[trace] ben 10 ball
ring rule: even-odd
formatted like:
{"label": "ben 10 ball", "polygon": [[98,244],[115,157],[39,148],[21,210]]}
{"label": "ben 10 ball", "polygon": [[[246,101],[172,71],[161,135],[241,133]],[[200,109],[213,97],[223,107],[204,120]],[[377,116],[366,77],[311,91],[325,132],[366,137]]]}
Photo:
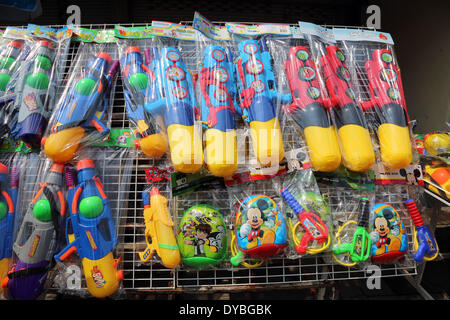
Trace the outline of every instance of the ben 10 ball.
{"label": "ben 10 ball", "polygon": [[370,224],[371,228],[370,236],[372,241],[371,252],[371,259],[374,263],[389,264],[405,256],[408,245],[407,233],[399,214],[391,205],[383,203],[373,204],[371,208]]}
{"label": "ben 10 ball", "polygon": [[216,265],[224,259],[227,253],[227,239],[226,226],[223,218],[220,212],[215,208],[209,205],[203,204],[199,204],[188,209],[184,214],[182,219],[179,224],[177,232],[177,241],[183,261],[186,265],[198,268],[203,268]]}
{"label": "ben 10 ball", "polygon": [[273,199],[266,195],[252,195],[243,201],[236,216],[236,237],[239,248],[251,257],[260,258],[266,258],[280,253],[287,244],[287,233],[285,220],[277,204]]}

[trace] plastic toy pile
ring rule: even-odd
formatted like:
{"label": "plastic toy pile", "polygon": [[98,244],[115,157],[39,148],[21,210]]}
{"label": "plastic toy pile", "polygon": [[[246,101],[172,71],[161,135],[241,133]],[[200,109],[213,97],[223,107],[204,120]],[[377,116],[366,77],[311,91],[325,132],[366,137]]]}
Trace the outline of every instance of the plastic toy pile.
{"label": "plastic toy pile", "polygon": [[[71,26],[56,29],[43,26],[7,27],[0,37],[0,112],[2,143],[0,158],[0,271],[3,299],[40,299],[49,291],[82,296],[120,298],[126,293],[121,281],[128,276],[122,270],[123,243],[136,245],[135,257],[144,265],[160,264],[169,269],[205,270],[217,268],[256,268],[278,255],[292,260],[318,254],[338,265],[359,269],[371,264],[396,264],[411,256],[417,263],[435,259],[439,250],[432,232],[423,221],[423,180],[429,190],[448,200],[450,193],[446,157],[450,143],[447,133],[435,133],[423,137],[423,148],[417,148],[407,109],[393,39],[388,33],[360,29],[326,28],[302,21],[297,25],[250,25],[231,23],[216,26],[196,12],[191,26],[155,21],[148,25],[97,30]],[[142,232],[145,242],[131,243],[120,235],[123,203],[127,201],[134,159],[151,159],[141,196],[144,210],[135,212],[143,219]],[[117,96],[123,93],[125,120],[117,124]],[[384,195],[391,188],[401,189],[402,198],[394,201]],[[197,193],[208,190],[208,198],[198,202]],[[434,158],[422,164],[424,150]],[[406,225],[414,224],[414,234],[408,234]],[[174,212],[175,204],[183,213],[179,219]]]}

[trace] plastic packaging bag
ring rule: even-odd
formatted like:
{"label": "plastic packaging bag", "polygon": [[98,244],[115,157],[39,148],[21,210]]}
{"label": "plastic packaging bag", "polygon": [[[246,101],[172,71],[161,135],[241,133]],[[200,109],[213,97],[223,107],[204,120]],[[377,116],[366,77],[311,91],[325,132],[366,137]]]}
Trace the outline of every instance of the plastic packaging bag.
{"label": "plastic packaging bag", "polygon": [[229,196],[223,180],[208,173],[205,168],[193,174],[186,174],[178,172],[171,173],[171,179],[173,204],[177,226],[176,237],[183,265],[189,268],[200,269],[206,269],[218,267],[223,264],[228,256],[228,243],[229,235],[226,220],[230,215]]}
{"label": "plastic packaging bag", "polygon": [[110,126],[115,85],[119,64],[116,44],[113,42],[115,38],[111,36],[109,39],[95,40],[99,42],[84,42],[80,43],[76,56],[71,66],[65,88],[52,116],[45,136],[42,142],[46,155],[54,161],[63,163],[73,159],[80,145],[88,145],[108,137]]}
{"label": "plastic packaging bag", "polygon": [[120,264],[122,253],[119,244],[121,240],[120,226],[123,204],[127,200],[132,166],[132,160],[128,155],[128,148],[116,148],[92,147],[83,151],[78,161],[68,164],[66,169],[67,199],[68,210],[65,228],[65,239],[62,250],[58,251],[54,257],[57,262],[56,275],[52,285],[60,291],[81,296],[89,294],[97,298],[118,297],[122,292],[121,282],[123,275]]}
{"label": "plastic packaging bag", "polygon": [[290,248],[289,256],[293,257],[298,257],[299,255],[316,254],[323,252],[330,251],[333,231],[331,214],[327,204],[323,199],[311,169],[305,169],[301,170],[296,170],[284,177],[280,193],[282,197],[287,205],[285,210],[287,218],[289,232]]}
{"label": "plastic packaging bag", "polygon": [[194,17],[193,27],[199,31],[196,49],[196,55],[199,65],[197,85],[197,93],[201,111],[201,119],[205,130],[204,134],[205,144],[205,161],[210,172],[215,176],[226,177],[233,175],[238,167],[236,120],[237,99],[237,91],[235,79],[235,72],[233,61],[231,38],[226,28],[215,26],[197,12]]}
{"label": "plastic packaging bag", "polygon": [[260,165],[264,167],[277,166],[284,157],[284,146],[282,132],[280,125],[280,105],[291,101],[291,94],[280,94],[277,89],[277,85],[272,66],[272,55],[278,53],[269,51],[266,39],[274,37],[290,37],[289,25],[263,25],[249,26],[237,24],[227,23],[227,27],[233,40],[235,55],[235,64],[238,92],[239,107],[237,111],[249,126],[253,153]]}
{"label": "plastic packaging bag", "polygon": [[238,184],[229,188],[232,209],[234,212],[228,221],[232,228],[231,247],[231,257],[230,261],[233,266],[237,267],[241,265],[245,267],[252,268],[260,266],[270,257],[282,255],[287,244],[287,226],[285,217],[283,203],[278,194],[280,183],[279,177],[273,177],[275,178]]}
{"label": "plastic packaging bag", "polygon": [[282,69],[282,72],[278,72],[279,76],[284,77],[288,84],[292,98],[292,103],[283,106],[283,111],[294,121],[301,131],[309,151],[309,155],[313,168],[319,171],[327,172],[336,170],[340,166],[341,160],[341,155],[335,129],[332,123],[330,112],[331,112],[327,97],[327,93],[322,91],[325,89],[320,85],[318,73],[318,67],[314,62],[308,40],[301,34],[292,28],[292,36],[288,39],[269,39],[269,47],[274,47],[273,51],[277,52],[281,60],[274,69]]}
{"label": "plastic packaging bag", "polygon": [[152,63],[152,53],[151,27],[134,27],[128,28],[116,25],[115,28],[115,34],[117,41],[124,92],[127,116],[136,137],[136,147],[139,147],[143,153],[150,157],[158,158],[166,154],[168,150],[168,143],[163,121],[162,117],[158,116],[147,109],[148,104],[154,102],[157,98],[157,84],[155,72]]}
{"label": "plastic packaging bag", "polygon": [[404,96],[399,66],[395,55],[392,37],[387,33],[382,33],[377,31],[333,28],[334,33],[339,46],[346,52],[347,62],[351,69],[354,69],[353,73],[359,74],[357,98],[364,111],[369,123],[378,138],[381,159],[388,168],[397,169],[403,168],[409,165],[413,158],[412,134]]}
{"label": "plastic packaging bag", "polygon": [[341,150],[343,165],[352,171],[361,172],[367,171],[375,162],[375,156],[368,127],[361,107],[358,102],[354,87],[354,77],[348,68],[346,63],[348,53],[344,52],[337,46],[332,30],[324,28],[320,26],[304,22],[299,22],[301,31],[308,40],[310,47],[312,56],[315,64],[319,66],[320,84],[326,89],[331,106],[333,123],[337,131],[337,135]]}
{"label": "plastic packaging bag", "polygon": [[20,73],[16,84],[15,91],[16,95],[14,107],[18,112],[17,124],[12,133],[16,137],[33,147],[39,147],[47,125],[47,122],[54,109],[57,93],[62,80],[63,75],[72,32],[72,26],[67,26],[60,29],[55,29],[47,27],[34,25],[28,25],[26,42],[30,48],[30,52],[20,67]]}
{"label": "plastic packaging bag", "polygon": [[155,74],[156,88],[156,97],[146,105],[146,111],[154,118],[162,117],[167,134],[171,161],[176,171],[187,173],[193,173],[199,170],[203,164],[203,151],[201,131],[201,126],[198,121],[200,114],[197,104],[194,89],[196,80],[193,76],[196,70],[195,53],[195,43],[197,31],[193,28],[166,22],[152,21],[152,27],[153,43],[151,53],[152,62],[149,67]]}

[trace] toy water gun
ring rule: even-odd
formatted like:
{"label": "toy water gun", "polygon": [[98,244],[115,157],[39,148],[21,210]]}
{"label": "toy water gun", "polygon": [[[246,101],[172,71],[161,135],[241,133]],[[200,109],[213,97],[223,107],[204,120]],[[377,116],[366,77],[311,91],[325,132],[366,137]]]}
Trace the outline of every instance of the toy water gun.
{"label": "toy water gun", "polygon": [[293,102],[284,110],[294,118],[294,120],[303,131],[313,167],[319,171],[329,172],[337,169],[341,162],[341,155],[335,129],[331,122],[329,111],[329,107],[326,102],[321,87],[317,78],[317,71],[308,48],[304,46],[297,46],[289,49],[288,59],[285,61],[284,66],[288,80]]}
{"label": "toy water gun", "polygon": [[406,167],[412,160],[412,148],[408,122],[409,120],[403,90],[399,66],[394,63],[391,50],[386,49],[378,49],[373,51],[372,55],[372,59],[367,61],[365,65],[368,77],[368,89],[372,100],[361,102],[362,107],[366,110],[374,110],[378,121],[378,134],[380,145],[381,160],[390,168],[398,169]]}
{"label": "toy water gun", "polygon": [[111,65],[111,57],[105,52],[99,52],[95,57],[91,58],[88,62],[84,72],[65,96],[62,102],[58,107],[55,118],[55,123],[50,129],[50,136],[42,138],[42,144],[47,155],[51,159],[56,162],[66,162],[72,159],[78,147],[86,133],[90,131],[96,130],[102,135],[109,134],[109,129],[102,121],[104,114],[108,112],[109,95],[114,77],[120,63],[116,60]]}
{"label": "toy water gun", "polygon": [[[156,252],[161,259],[162,264],[168,268],[174,268],[180,263],[181,259],[180,253],[173,229],[174,224],[170,216],[168,208],[168,202],[166,198],[160,194],[159,190],[155,187],[153,187],[150,192],[150,200],[149,198],[149,194],[145,192],[143,194],[145,227],[145,232],[147,247],[143,252],[139,252],[140,261],[146,262],[150,260]],[[150,237],[151,242],[147,241]]]}
{"label": "toy water gun", "polygon": [[432,155],[436,155],[448,153],[450,152],[450,134],[442,132],[433,132],[435,133],[430,133],[425,135],[424,138],[424,146],[426,153],[424,154],[428,153]]}
{"label": "toy water gun", "polygon": [[196,105],[193,82],[191,72],[182,61],[182,56],[179,50],[173,47],[152,48],[152,62],[149,68],[156,74],[157,87],[155,100],[146,103],[145,108],[149,114],[158,114],[163,117],[168,137],[171,159],[173,165],[176,171],[187,173],[192,173],[197,171],[203,166],[203,153],[202,140],[198,129],[194,122],[196,115]]}
{"label": "toy water gun", "polygon": [[155,98],[156,83],[154,72],[147,67],[151,61],[149,48],[144,51],[144,55],[147,61],[145,65],[139,48],[135,46],[129,46],[125,52],[125,56],[121,61],[123,68],[123,77],[125,100],[128,117],[136,123],[136,128],[135,133],[138,139],[135,142],[136,147],[141,149],[145,154],[151,157],[160,157],[166,153],[168,149],[168,144],[166,136],[162,133],[155,117],[145,111],[145,104]]}
{"label": "toy water gun", "polygon": [[[296,251],[300,254],[304,254],[308,253],[313,254],[321,252],[328,248],[331,240],[328,229],[326,225],[319,216],[311,212],[306,211],[287,188],[281,189],[281,195],[296,215],[299,221],[295,226],[291,227],[294,242],[296,245]],[[295,234],[296,229],[301,225],[305,231],[305,232],[300,241]],[[323,245],[319,248],[308,248],[308,246],[312,241],[317,241],[317,243]]]}
{"label": "toy water gun", "polygon": [[21,52],[23,46],[22,41],[9,41],[6,45],[6,47],[1,51],[0,56],[0,96],[3,96],[6,92],[13,73],[16,69],[19,56],[20,56]]}
{"label": "toy water gun", "polygon": [[234,81],[234,70],[230,52],[222,47],[215,45],[210,45],[204,50],[202,65],[199,76],[200,89],[201,93],[201,109],[202,121],[208,127],[205,133],[206,141],[206,145],[205,149],[208,168],[213,175],[221,177],[227,177],[232,175],[236,171],[237,167],[236,131],[235,130],[236,125],[234,116],[236,111],[236,89]]}
{"label": "toy water gun", "polygon": [[8,168],[0,162],[0,239],[0,279],[3,279],[6,275],[11,265],[13,233],[14,223],[18,193],[19,175],[18,167],[12,167],[10,177],[8,175]]}
{"label": "toy water gun", "polygon": [[338,130],[338,136],[341,143],[341,148],[344,166],[353,171],[360,172],[367,171],[375,161],[375,155],[369,133],[362,110],[356,102],[356,96],[352,82],[351,74],[345,63],[345,55],[337,46],[329,45],[326,48],[326,55],[322,56],[320,60],[322,69],[325,76],[325,83],[328,91],[330,102],[333,107],[333,112],[335,116],[335,124]]}
{"label": "toy water gun", "polygon": [[102,298],[109,296],[117,290],[119,283],[123,278],[122,270],[117,270],[119,259],[114,259],[112,252],[117,244],[117,237],[110,207],[100,179],[95,173],[94,162],[90,159],[82,159],[77,164],[77,176],[78,184],[75,185],[74,177],[69,177],[66,182],[69,186],[68,197],[70,216],[66,221],[66,236],[67,246],[54,257],[58,261],[64,261],[76,252],[81,259],[88,291],[95,297]]}
{"label": "toy water gun", "polygon": [[425,226],[420,213],[414,200],[413,199],[409,199],[404,203],[413,221],[415,227],[414,232],[414,248],[416,251],[413,257],[417,262],[421,262],[425,259],[427,261],[433,260],[438,256],[439,250],[437,243],[433,234],[426,224]]}
{"label": "toy water gun", "polygon": [[250,130],[254,152],[259,163],[264,166],[276,165],[284,158],[284,149],[281,129],[277,115],[277,109],[274,103],[274,99],[280,99],[282,103],[289,103],[291,100],[291,94],[280,95],[277,91],[271,64],[271,57],[268,48],[264,39],[257,40],[244,40],[240,42],[238,46],[239,52],[239,58],[235,61],[235,65],[237,76],[237,82],[240,100],[240,109],[237,110],[245,121],[250,124]]}
{"label": "toy water gun", "polygon": [[11,268],[6,277],[3,279],[2,286],[8,290],[9,299],[20,300],[27,300],[36,299],[42,292],[44,284],[46,280],[49,269],[51,268],[54,254],[58,248],[59,236],[59,232],[66,209],[66,201],[63,194],[62,189],[64,169],[64,165],[55,163],[51,167],[46,176],[45,180],[39,183],[40,187],[33,199],[24,217],[15,242],[13,248],[15,254],[18,260]]}
{"label": "toy water gun", "polygon": [[434,167],[429,165],[425,165],[424,180],[426,182],[425,187],[434,193],[442,197],[447,200],[450,200],[450,170],[447,166],[439,167]]}
{"label": "toy water gun", "polygon": [[27,58],[28,62],[20,75],[22,79],[18,84],[15,90],[16,93],[20,93],[20,98],[16,99],[15,104],[19,110],[18,119],[18,138],[33,147],[38,147],[51,112],[49,109],[50,96],[54,96],[55,88],[51,87],[52,69],[56,53],[51,43],[44,40],[37,42],[37,47],[33,54]]}
{"label": "toy water gun", "polygon": [[[336,233],[337,244],[333,247],[333,255],[336,261],[345,266],[352,266],[360,262],[366,261],[370,255],[371,241],[370,236],[366,228],[368,225],[370,210],[369,201],[366,197],[360,200],[360,211],[358,221],[350,220],[343,224]],[[340,235],[343,229],[351,224],[356,224],[356,230],[354,231],[352,241],[348,243],[340,244]],[[354,263],[346,263],[339,260],[336,256],[346,252]]]}

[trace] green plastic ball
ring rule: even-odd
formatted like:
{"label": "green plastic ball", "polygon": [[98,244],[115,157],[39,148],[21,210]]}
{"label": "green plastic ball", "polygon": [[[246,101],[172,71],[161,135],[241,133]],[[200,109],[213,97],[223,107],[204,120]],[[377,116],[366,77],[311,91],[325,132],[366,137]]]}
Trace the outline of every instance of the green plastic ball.
{"label": "green plastic ball", "polygon": [[49,70],[51,68],[52,64],[50,60],[46,57],[42,56],[40,56],[36,58],[36,63],[39,64],[39,67],[45,70]]}
{"label": "green plastic ball", "polygon": [[82,78],[76,85],[76,91],[81,95],[88,96],[94,92],[96,90],[97,84],[93,79],[89,78]]}
{"label": "green plastic ball", "polygon": [[8,212],[6,204],[2,202],[0,202],[0,220],[1,220],[6,217],[6,216]]}
{"label": "green plastic ball", "polygon": [[52,217],[51,216],[51,209],[49,201],[46,199],[42,199],[38,201],[34,204],[33,211],[33,216],[38,220],[42,222],[47,222],[51,221]]}
{"label": "green plastic ball", "polygon": [[42,90],[43,89],[47,89],[49,85],[49,79],[47,75],[43,73],[37,72],[39,73],[34,73],[28,76],[26,81],[29,86],[33,88]]}
{"label": "green plastic ball", "polygon": [[9,83],[11,76],[7,74],[3,73],[1,74],[0,75],[0,91],[5,91],[8,83]]}
{"label": "green plastic ball", "polygon": [[92,196],[90,197],[84,198],[80,203],[79,208],[81,215],[86,218],[95,218],[100,215],[103,211],[103,205],[102,200],[100,197],[96,196]]}
{"label": "green plastic ball", "polygon": [[10,57],[5,57],[1,59],[0,60],[0,69],[9,69],[12,64],[16,60]]}
{"label": "green plastic ball", "polygon": [[135,89],[140,90],[144,89],[147,87],[148,83],[148,79],[146,75],[142,73],[137,73],[133,75],[129,78],[130,85],[131,84]]}

